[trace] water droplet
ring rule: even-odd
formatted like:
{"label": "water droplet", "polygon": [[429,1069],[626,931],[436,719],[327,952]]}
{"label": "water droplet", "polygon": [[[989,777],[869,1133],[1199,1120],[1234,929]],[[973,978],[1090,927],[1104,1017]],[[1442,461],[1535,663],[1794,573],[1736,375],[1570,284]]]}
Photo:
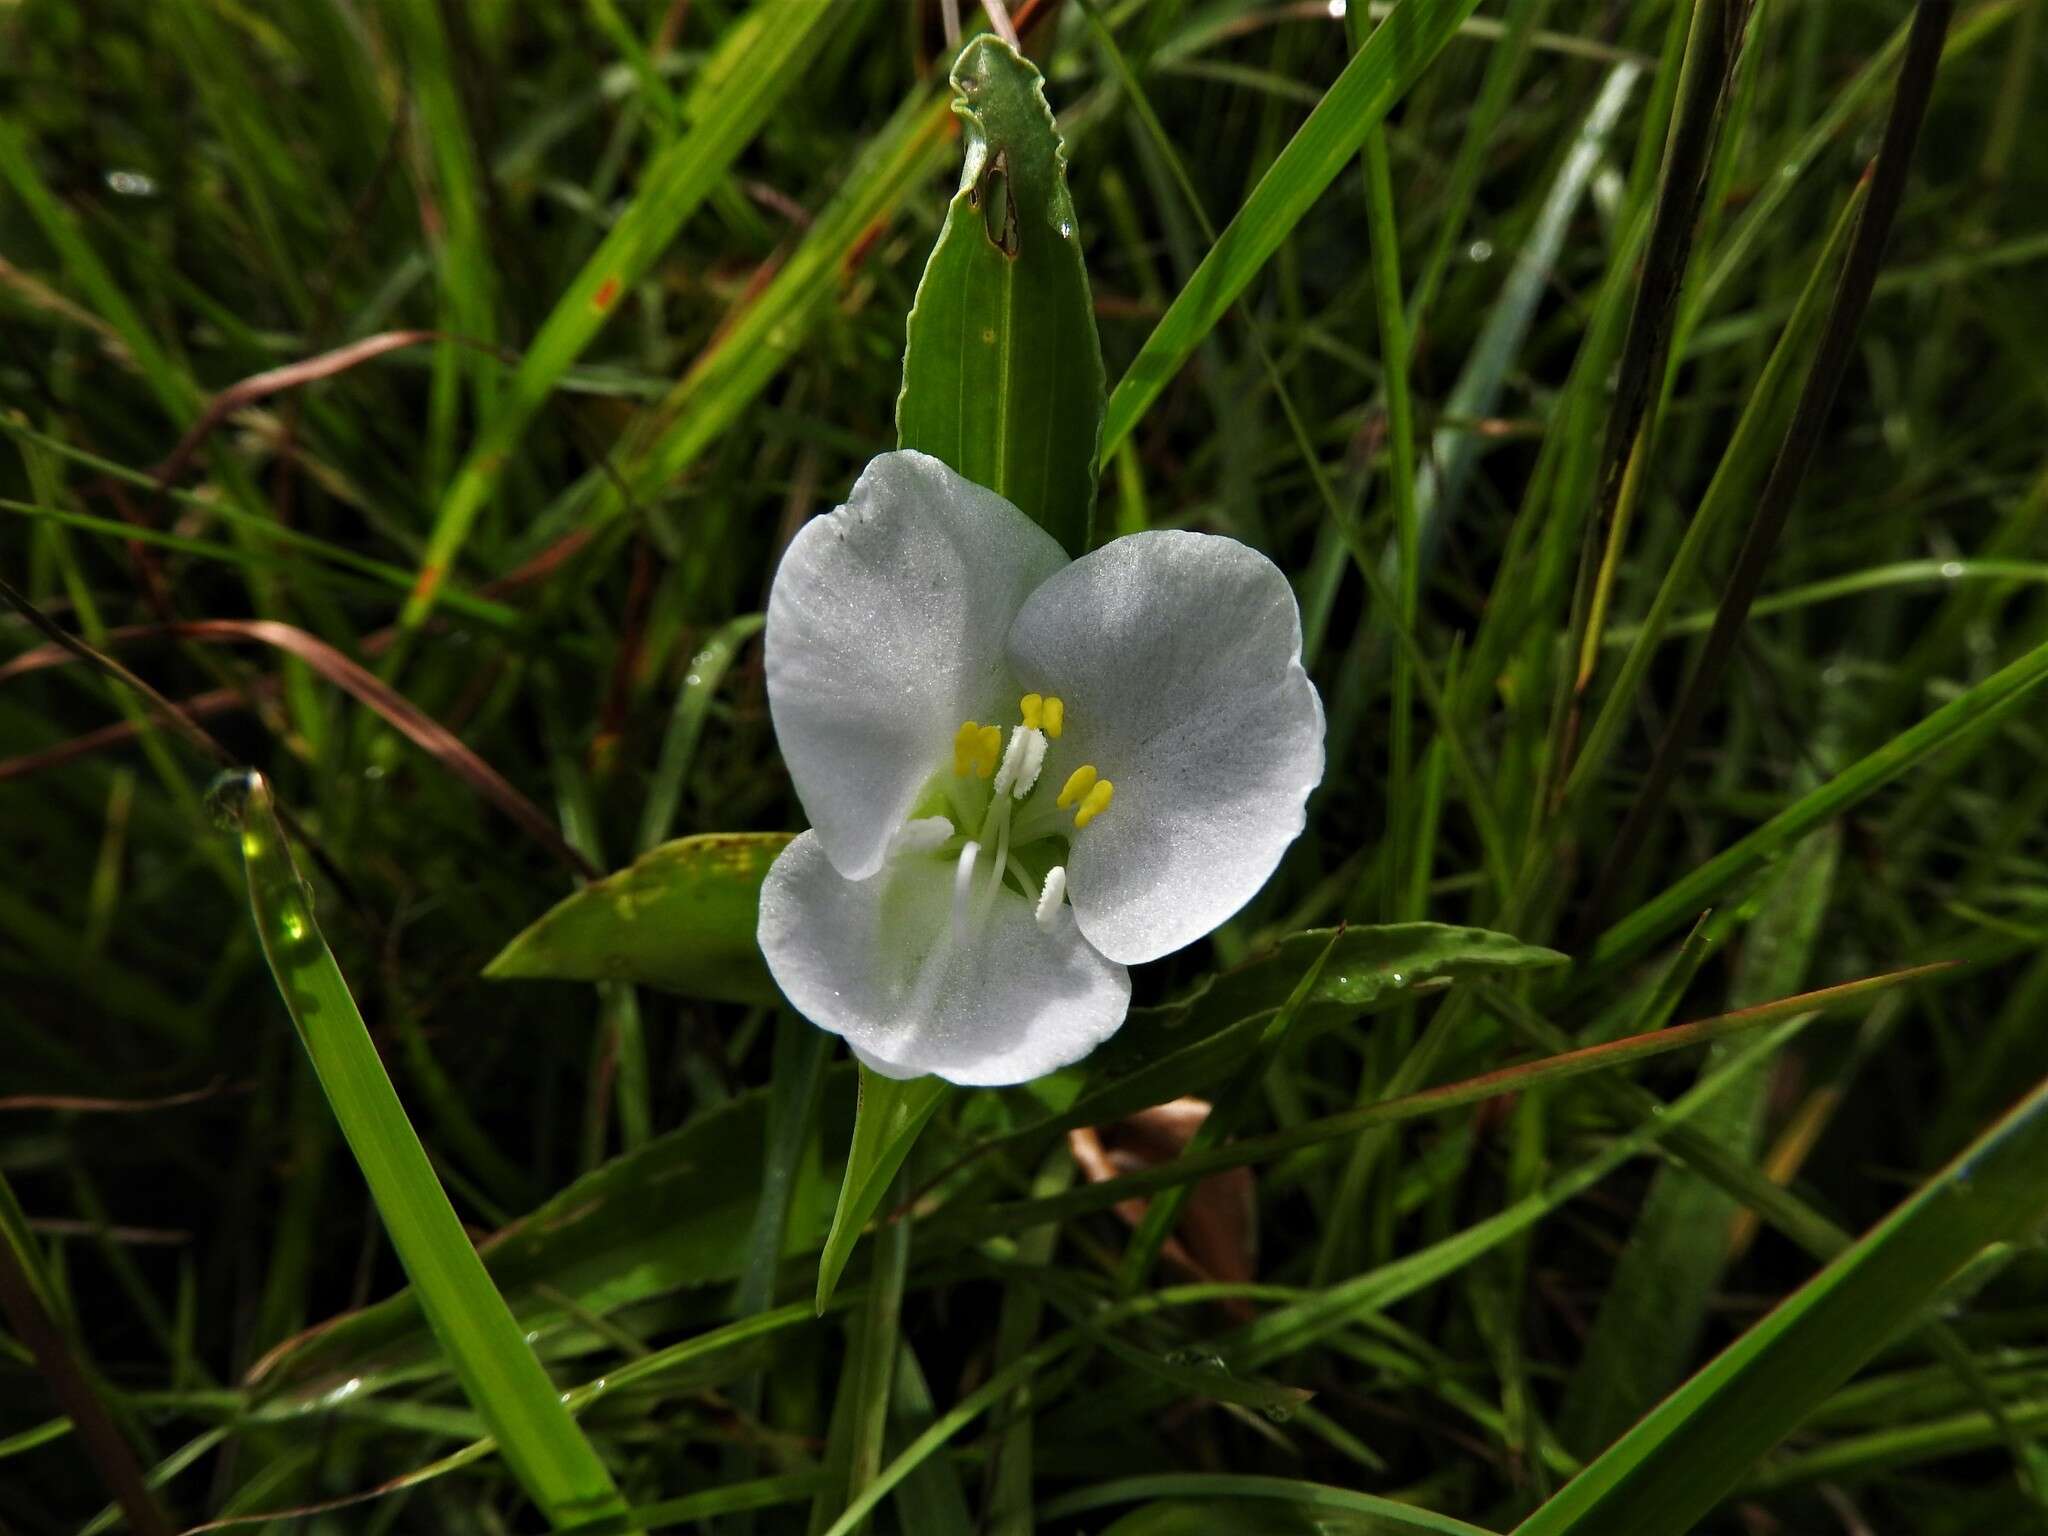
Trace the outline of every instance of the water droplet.
{"label": "water droplet", "polygon": [[1389,981],[1392,986],[1399,987],[1405,985],[1407,980],[1406,974],[1397,970],[1390,973]]}
{"label": "water droplet", "polygon": [[108,188],[117,195],[135,197],[146,197],[156,195],[157,185],[153,178],[142,172],[124,169],[117,169],[106,172],[104,180]]}
{"label": "water droplet", "polygon": [[373,764],[366,767],[363,771],[364,778],[373,782],[380,780],[385,776],[386,770],[382,765]]}
{"label": "water droplet", "polygon": [[1265,1406],[1262,1411],[1264,1415],[1271,1423],[1287,1423],[1293,1416],[1293,1409],[1290,1405],[1279,1403],[1272,1403]]}
{"label": "water droplet", "polygon": [[1073,235],[1073,227],[1070,221],[1062,220],[1058,226],[1058,234],[1061,239],[1071,239]]}
{"label": "water droplet", "polygon": [[1488,262],[1494,254],[1494,246],[1489,240],[1480,239],[1472,242],[1468,247],[1467,256],[1475,264]]}
{"label": "water droplet", "polygon": [[1801,172],[1802,166],[1800,162],[1793,161],[1783,164],[1778,173],[1781,178],[1787,181],[1796,179]]}
{"label": "water droplet", "polygon": [[1939,567],[1939,574],[1945,579],[1953,580],[1961,577],[1964,573],[1964,566],[1959,561],[1946,561]]}

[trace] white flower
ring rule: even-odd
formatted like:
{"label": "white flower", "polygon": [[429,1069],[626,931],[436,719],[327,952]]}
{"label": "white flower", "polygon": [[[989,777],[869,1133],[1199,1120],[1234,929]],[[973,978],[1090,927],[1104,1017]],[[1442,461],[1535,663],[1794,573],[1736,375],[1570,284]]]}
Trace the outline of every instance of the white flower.
{"label": "white flower", "polygon": [[1131,995],[1127,966],[1163,956],[1208,934],[1261,888],[1305,822],[1305,800],[1323,773],[1322,705],[1302,666],[1299,610],[1285,576],[1265,557],[1229,538],[1166,530],[1123,537],[1071,563],[1054,540],[1011,504],[926,455],[902,450],[872,460],[844,506],[802,528],[772,583],[765,639],[768,695],[778,740],[812,826],[777,859],[761,892],[759,943],[781,991],[812,1022],[845,1038],[861,1062],[892,1078],[932,1074],[970,1086],[1021,1083],[1080,1059],[1121,1025]]}

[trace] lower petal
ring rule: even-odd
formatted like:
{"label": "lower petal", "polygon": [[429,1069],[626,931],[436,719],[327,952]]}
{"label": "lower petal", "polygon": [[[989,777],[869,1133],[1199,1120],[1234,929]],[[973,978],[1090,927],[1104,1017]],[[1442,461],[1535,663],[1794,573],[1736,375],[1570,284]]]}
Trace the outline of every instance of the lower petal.
{"label": "lower petal", "polygon": [[1081,936],[1068,910],[1041,927],[1027,899],[1004,887],[961,942],[952,933],[953,869],[945,860],[914,856],[891,862],[870,879],[849,882],[832,868],[815,831],[798,837],[777,859],[762,888],[758,938],[771,973],[793,1007],[821,1028],[843,1037],[861,1060],[888,1077],[935,1075],[965,1086],[998,1086],[1026,1082],[1083,1058],[1121,1025],[1129,1006],[1129,972],[1101,955]]}

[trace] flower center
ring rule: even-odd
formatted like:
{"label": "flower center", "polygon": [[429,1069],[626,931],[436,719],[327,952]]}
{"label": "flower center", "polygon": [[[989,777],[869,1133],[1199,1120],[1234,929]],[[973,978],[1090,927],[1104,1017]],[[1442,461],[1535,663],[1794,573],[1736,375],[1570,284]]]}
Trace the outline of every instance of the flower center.
{"label": "flower center", "polygon": [[964,720],[952,738],[952,774],[935,780],[924,808],[930,813],[912,819],[896,836],[895,852],[943,857],[953,863],[952,937],[963,944],[978,929],[1006,880],[1033,906],[1038,923],[1049,928],[1060,919],[1067,892],[1063,845],[1111,806],[1115,786],[1090,762],[1067,772],[1057,796],[1036,793],[1066,722],[1066,706],[1060,697],[1031,693],[1019,699],[1019,721],[1006,735],[998,725]]}

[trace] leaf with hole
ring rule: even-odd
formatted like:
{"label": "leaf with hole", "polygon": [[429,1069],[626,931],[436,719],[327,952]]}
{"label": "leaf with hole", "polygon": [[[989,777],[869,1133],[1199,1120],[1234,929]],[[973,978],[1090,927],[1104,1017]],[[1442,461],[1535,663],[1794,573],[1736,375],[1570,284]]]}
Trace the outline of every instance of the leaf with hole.
{"label": "leaf with hole", "polygon": [[1046,528],[1076,557],[1088,548],[1104,399],[1104,371],[1063,150],[1037,69],[1007,44],[985,35],[964,48],[950,78],[958,95],[953,109],[965,124],[965,154],[960,183],[920,283],[909,318],[897,420],[899,446],[931,453],[968,478],[998,492]]}

